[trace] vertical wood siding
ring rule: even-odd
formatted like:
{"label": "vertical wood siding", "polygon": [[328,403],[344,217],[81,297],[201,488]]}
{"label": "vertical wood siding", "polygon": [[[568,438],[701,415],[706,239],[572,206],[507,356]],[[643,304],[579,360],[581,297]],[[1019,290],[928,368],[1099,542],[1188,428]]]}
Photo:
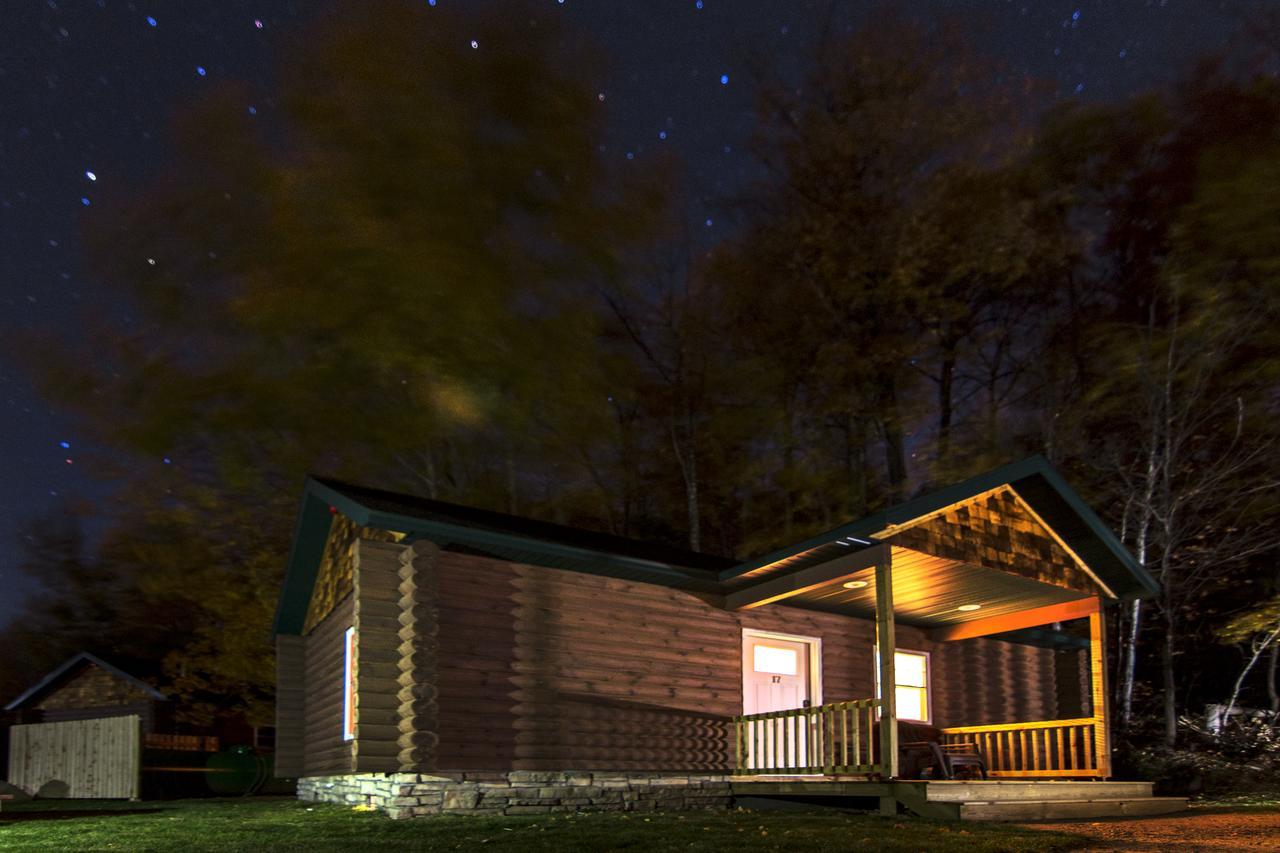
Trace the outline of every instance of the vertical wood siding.
{"label": "vertical wood siding", "polygon": [[31,794],[39,793],[46,786],[45,796],[81,798],[135,798],[139,796],[141,741],[139,716],[125,716],[13,726],[11,730],[8,781]]}
{"label": "vertical wood siding", "polygon": [[[694,595],[664,587],[445,552],[436,562],[439,604],[439,770],[572,769],[723,771],[730,763],[727,718],[742,712],[741,629],[749,628],[822,638],[824,702],[871,697],[874,692],[872,622],[778,605],[731,614],[706,603]],[[899,626],[898,647],[932,652],[934,724],[957,725],[1053,718],[1056,711],[1054,652],[987,639],[935,645],[910,626]]]}
{"label": "vertical wood siding", "polygon": [[352,625],[354,605],[351,595],[336,604],[333,610],[305,638],[304,668],[305,692],[303,707],[303,742],[304,758],[302,775],[327,775],[353,772],[353,742],[343,740],[344,636],[346,629]]}

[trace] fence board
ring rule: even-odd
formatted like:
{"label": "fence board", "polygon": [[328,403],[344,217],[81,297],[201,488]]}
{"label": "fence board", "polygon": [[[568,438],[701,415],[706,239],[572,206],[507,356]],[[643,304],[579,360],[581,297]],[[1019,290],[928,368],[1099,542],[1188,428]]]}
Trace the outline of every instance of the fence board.
{"label": "fence board", "polygon": [[21,725],[11,728],[8,781],[33,795],[50,783],[63,783],[67,788],[63,796],[74,798],[138,798],[140,782],[140,718],[138,715]]}

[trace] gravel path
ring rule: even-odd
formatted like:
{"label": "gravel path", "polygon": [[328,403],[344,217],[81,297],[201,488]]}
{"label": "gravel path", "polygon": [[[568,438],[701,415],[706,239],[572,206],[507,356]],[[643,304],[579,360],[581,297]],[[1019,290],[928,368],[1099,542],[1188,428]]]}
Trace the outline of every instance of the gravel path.
{"label": "gravel path", "polygon": [[1040,829],[1056,830],[1081,835],[1092,840],[1078,851],[1176,851],[1180,853],[1266,850],[1280,852],[1280,810],[1219,812],[1193,810],[1182,813],[1159,817],[1089,821],[1061,821],[1025,825]]}

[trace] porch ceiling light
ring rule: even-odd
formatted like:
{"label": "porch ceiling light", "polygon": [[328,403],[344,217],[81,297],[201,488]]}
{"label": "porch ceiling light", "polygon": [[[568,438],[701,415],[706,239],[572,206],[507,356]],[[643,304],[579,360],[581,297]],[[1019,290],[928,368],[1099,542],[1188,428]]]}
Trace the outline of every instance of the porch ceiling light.
{"label": "porch ceiling light", "polygon": [[862,580],[851,580],[842,584],[843,587],[847,589],[860,589],[865,588],[869,585],[868,581]]}
{"label": "porch ceiling light", "polygon": [[980,609],[982,605],[980,604],[964,604],[957,607],[957,610],[963,612],[970,612],[975,611]]}

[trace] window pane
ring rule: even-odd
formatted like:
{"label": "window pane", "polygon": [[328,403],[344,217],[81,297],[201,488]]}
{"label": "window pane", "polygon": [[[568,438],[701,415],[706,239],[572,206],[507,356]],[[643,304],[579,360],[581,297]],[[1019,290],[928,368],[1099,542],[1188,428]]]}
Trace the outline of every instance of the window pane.
{"label": "window pane", "polygon": [[910,720],[927,721],[927,705],[925,699],[925,691],[919,688],[899,686],[895,692],[897,706],[896,713],[898,718]]}
{"label": "window pane", "polygon": [[897,684],[923,688],[927,686],[926,659],[924,655],[901,652],[896,652],[895,657],[896,680]]}
{"label": "window pane", "polygon": [[757,644],[754,648],[754,668],[756,672],[789,675],[797,675],[798,654],[794,649],[781,648],[762,645]]}

